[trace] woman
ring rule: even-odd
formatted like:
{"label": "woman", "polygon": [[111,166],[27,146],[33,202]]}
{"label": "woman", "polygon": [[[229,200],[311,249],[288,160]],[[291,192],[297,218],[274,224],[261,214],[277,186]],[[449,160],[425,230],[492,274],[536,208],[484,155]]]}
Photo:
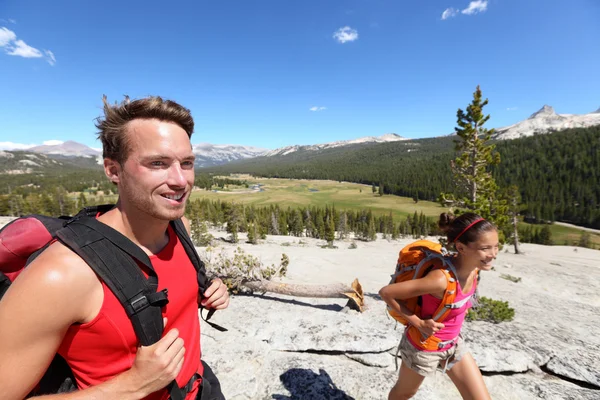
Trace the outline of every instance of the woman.
{"label": "woman", "polygon": [[[455,218],[450,214],[442,213],[437,225],[447,234],[448,244],[454,246],[456,253],[447,259],[455,267],[457,284],[456,301],[464,304],[449,313],[442,323],[436,322],[430,318],[439,305],[448,285],[447,274],[442,270],[437,268],[432,270],[422,278],[391,284],[381,289],[379,293],[382,298],[390,307],[404,316],[409,322],[401,341],[400,348],[402,360],[398,381],[389,393],[389,400],[408,399],[415,395],[425,377],[433,375],[438,367],[447,373],[464,399],[491,399],[480,371],[473,358],[466,350],[460,332],[466,314],[471,305],[469,299],[476,290],[478,270],[489,270],[498,252],[498,233],[493,224],[473,213],[465,213]],[[437,350],[426,350],[408,334],[409,329],[417,329],[423,338],[433,337],[436,342],[447,343]],[[421,296],[422,302],[420,316],[411,313],[397,301],[411,298]]]}

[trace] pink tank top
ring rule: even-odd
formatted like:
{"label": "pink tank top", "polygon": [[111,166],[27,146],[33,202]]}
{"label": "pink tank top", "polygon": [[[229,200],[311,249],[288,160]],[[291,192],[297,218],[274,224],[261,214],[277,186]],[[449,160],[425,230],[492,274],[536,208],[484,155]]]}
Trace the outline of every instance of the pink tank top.
{"label": "pink tank top", "polygon": [[[445,320],[441,322],[445,325],[444,328],[437,332],[434,336],[443,341],[453,340],[459,336],[463,323],[467,313],[468,309],[472,307],[472,302],[469,300],[461,307],[450,311]],[[428,294],[422,296],[421,319],[430,319],[438,308],[442,300]],[[477,286],[477,276],[475,276],[471,289],[468,293],[463,293],[460,283],[457,279],[457,294],[454,302],[458,302],[474,294]],[[438,350],[422,350],[425,351],[444,351],[452,347],[452,342],[446,346]],[[408,335],[407,338],[414,346],[418,348],[412,341]]]}
{"label": "pink tank top", "polygon": [[[118,300],[106,285],[102,283],[104,298],[102,306],[96,318],[88,323],[71,325],[68,330],[57,352],[69,363],[79,387],[83,389],[104,382],[129,369],[133,364],[137,349],[138,341],[130,321]],[[197,299],[198,288],[196,272],[183,247],[173,229],[168,226],[169,242],[158,254],[149,257],[153,267],[158,275],[158,290],[168,289],[169,302],[163,309],[163,316],[169,318],[164,333],[176,327],[184,341],[186,351],[182,369],[176,380],[180,387],[184,386],[196,372],[202,375],[203,367],[200,361],[200,328],[198,316]],[[166,400],[169,396],[167,390],[161,390],[146,397],[145,400]],[[196,382],[192,391],[185,398],[195,400],[200,382]]]}

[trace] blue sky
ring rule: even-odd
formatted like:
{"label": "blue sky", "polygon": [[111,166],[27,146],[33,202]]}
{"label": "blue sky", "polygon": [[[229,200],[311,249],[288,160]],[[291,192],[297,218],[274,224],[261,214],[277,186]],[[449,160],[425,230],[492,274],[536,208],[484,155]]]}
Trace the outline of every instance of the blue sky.
{"label": "blue sky", "polygon": [[112,102],[127,94],[134,98],[152,94],[171,98],[191,109],[197,125],[192,143],[239,144],[270,148],[293,144],[311,144],[393,133],[412,138],[437,136],[453,132],[457,109],[466,107],[478,83],[491,102],[486,111],[491,114],[490,127],[500,127],[520,121],[548,103],[559,113],[583,114],[600,108],[600,0],[387,0],[318,0],[162,1],[60,1],[0,0],[0,142],[38,144],[50,140],[73,140],[98,148],[93,120],[101,114],[101,95],[106,94]]}

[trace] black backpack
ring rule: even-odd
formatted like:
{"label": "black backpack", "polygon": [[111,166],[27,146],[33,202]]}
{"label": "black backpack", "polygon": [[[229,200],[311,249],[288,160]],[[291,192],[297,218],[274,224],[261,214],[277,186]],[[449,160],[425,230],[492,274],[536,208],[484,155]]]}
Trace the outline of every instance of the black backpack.
{"label": "black backpack", "polygon": [[[40,215],[24,216],[12,221],[0,230],[0,300],[12,282],[25,267],[31,263],[55,238],[81,257],[107,285],[115,295],[125,310],[132,323],[136,335],[140,344],[147,347],[161,339],[164,330],[161,308],[168,303],[167,289],[157,292],[158,278],[146,253],[122,234],[107,225],[97,221],[95,217],[111,209],[114,205],[86,207],[73,217],[62,217],[56,218]],[[66,362],[57,354],[39,383],[29,396],[69,392],[77,389],[72,373]],[[177,220],[170,223],[196,270],[200,294],[204,294],[210,283],[206,275],[205,266],[198,255],[182,221]],[[168,387],[172,400],[183,400],[199,376],[194,376],[184,388],[179,388],[174,380]],[[227,330],[208,321],[215,310],[210,310],[205,320],[212,326],[221,331]],[[146,266],[147,279],[135,260]]]}

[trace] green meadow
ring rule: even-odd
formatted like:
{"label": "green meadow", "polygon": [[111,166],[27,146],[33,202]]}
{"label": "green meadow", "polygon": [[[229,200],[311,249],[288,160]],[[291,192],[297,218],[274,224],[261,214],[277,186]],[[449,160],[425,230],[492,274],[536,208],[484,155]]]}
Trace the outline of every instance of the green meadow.
{"label": "green meadow", "polygon": [[[339,210],[357,210],[369,208],[377,215],[387,214],[391,212],[395,219],[405,218],[415,212],[419,213],[423,212],[426,216],[435,218],[448,210],[437,203],[428,201],[421,201],[415,202],[412,198],[389,195],[380,196],[372,191],[372,186],[353,183],[331,181],[258,178],[239,174],[239,178],[246,181],[250,187],[260,184],[263,191],[252,191],[244,185],[230,185],[223,189],[219,188],[212,191],[198,190],[193,192],[191,198],[195,199],[204,198],[211,200],[232,201],[248,205],[252,204],[257,207],[278,204],[281,208],[334,205]],[[553,224],[550,228],[554,243],[558,245],[578,243],[582,230]],[[591,233],[591,240],[596,247],[600,246],[600,235],[596,233]],[[527,223],[519,223],[524,227]]]}

